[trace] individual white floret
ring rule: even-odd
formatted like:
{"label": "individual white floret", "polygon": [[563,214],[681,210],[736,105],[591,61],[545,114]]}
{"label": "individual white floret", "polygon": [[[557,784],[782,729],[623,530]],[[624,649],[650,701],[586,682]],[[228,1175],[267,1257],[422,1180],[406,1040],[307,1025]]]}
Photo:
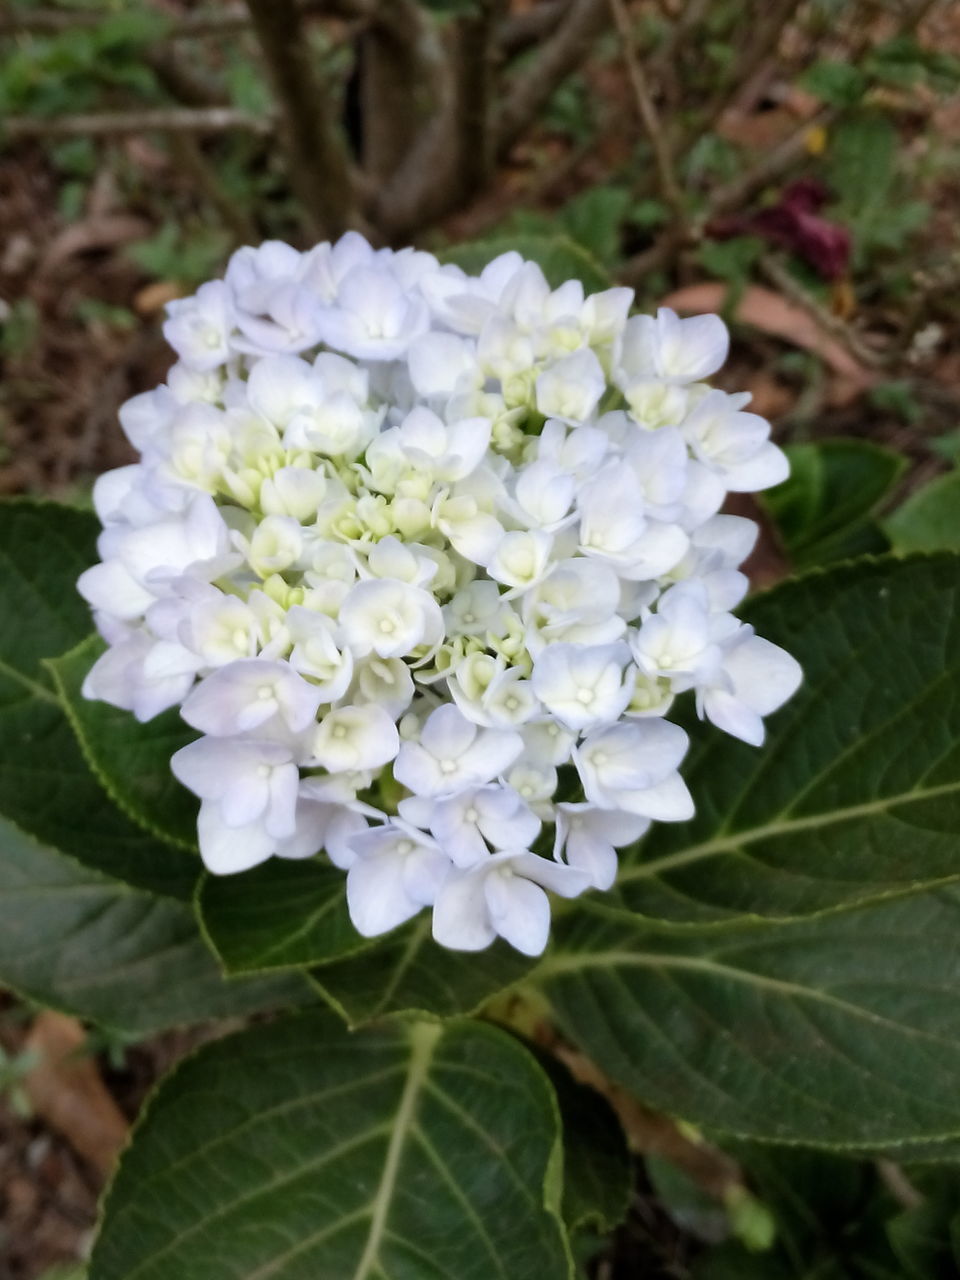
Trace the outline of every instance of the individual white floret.
{"label": "individual white floret", "polygon": [[237,661],[221,667],[197,685],[183,704],[181,713],[186,722],[204,733],[217,737],[226,737],[254,731],[277,716],[292,733],[300,733],[314,720],[321,700],[320,691],[284,662],[251,659]]}
{"label": "individual white floret", "polygon": [[686,486],[689,460],[683,436],[679,430],[668,426],[654,432],[631,431],[625,445],[625,459],[629,465],[636,484],[636,492],[647,514],[664,521],[676,520],[680,512]]}
{"label": "individual white floret", "polygon": [[706,393],[683,423],[683,432],[696,456],[706,465],[719,473],[727,490],[752,492],[771,487],[783,481],[789,473],[789,464],[783,452],[769,441],[770,426],[768,422],[757,415],[743,411],[744,404],[749,402],[749,395],[729,395],[717,390]]}
{"label": "individual white floret", "polygon": [[359,583],[350,590],[341,609],[340,622],[345,640],[358,658],[374,653],[383,658],[400,657],[437,644],[443,639],[443,622],[440,608],[431,595],[421,588],[397,580],[375,579]]}
{"label": "individual white floret", "polygon": [[393,492],[399,478],[412,471],[444,484],[464,479],[474,471],[485,455],[490,439],[490,422],[483,418],[473,418],[447,425],[437,414],[422,406],[409,413],[399,425],[382,432],[371,444],[367,452],[366,464],[378,485],[386,491]]}
{"label": "individual white floret", "polygon": [[626,625],[620,608],[621,582],[611,567],[586,558],[569,558],[557,562],[543,580],[523,595],[521,603],[526,645],[531,655],[536,658],[546,644],[561,642],[589,645],[610,643],[622,637]]}
{"label": "individual white floret", "polygon": [[606,381],[602,367],[595,353],[588,348],[584,348],[555,362],[538,377],[536,384],[536,408],[546,417],[573,424],[583,423],[593,414],[606,388]]}
{"label": "individual white floret", "polygon": [[576,897],[589,886],[588,877],[580,871],[522,850],[498,852],[470,869],[453,872],[439,885],[433,910],[433,935],[440,944],[454,950],[477,951],[488,947],[498,935],[523,954],[537,957],[544,949],[549,936],[550,906],[545,889],[567,898]]}
{"label": "individual white floret", "polygon": [[534,766],[553,768],[568,762],[578,734],[564,727],[552,716],[542,716],[524,724],[520,730],[524,741],[523,759]]}
{"label": "individual white floret", "polygon": [[220,819],[229,828],[242,828],[262,820],[264,832],[275,839],[286,839],[296,832],[295,814],[300,777],[291,747],[279,742],[265,739],[203,737],[175,752],[170,762],[174,774],[186,787],[203,800],[214,802]]}
{"label": "individual white floret", "polygon": [[630,697],[630,687],[624,680],[624,669],[629,659],[629,649],[625,644],[615,643],[610,645],[584,646],[568,644],[554,644],[544,649],[535,662],[532,679],[533,690],[544,706],[569,729],[577,730],[616,721],[625,709]]}
{"label": "individual white floret", "polygon": [[444,619],[448,635],[482,636],[489,632],[501,633],[499,619],[505,610],[509,611],[509,605],[504,603],[496,583],[485,579],[475,579],[458,592],[444,607]]}
{"label": "individual white floret", "polygon": [[583,554],[605,561],[622,577],[634,580],[646,580],[659,577],[668,572],[681,560],[689,544],[689,538],[678,525],[646,518],[632,474],[627,467],[607,466],[596,479],[582,488],[579,497],[580,527],[580,548]]}
{"label": "individual white floret", "polygon": [[449,265],[422,281],[420,287],[434,314],[443,324],[458,333],[469,335],[479,335],[487,319],[493,316],[506,288],[515,275],[523,268],[524,262],[519,253],[512,251],[496,257],[483,269],[478,277],[469,277],[458,267]]}
{"label": "individual white floret", "polygon": [[742,626],[728,647],[714,683],[703,691],[701,702],[703,714],[722,730],[754,746],[762,745],[765,735],[763,717],[775,711],[795,693],[802,680],[802,670],[794,658],[783,649],[753,634],[752,627]]}
{"label": "individual white floret", "polygon": [[395,720],[399,719],[408,709],[414,697],[415,689],[413,678],[407,664],[401,658],[382,658],[371,655],[356,664],[354,681],[349,694],[352,701],[360,704],[369,702],[381,707]]}
{"label": "individual white floret", "polygon": [[211,281],[200,286],[194,297],[174,300],[167,305],[167,318],[163,326],[163,335],[186,365],[200,372],[211,370],[225,363],[229,357],[229,337],[233,324],[233,308],[229,289],[223,281]]}
{"label": "individual white floret", "polygon": [[623,811],[599,809],[588,803],[561,803],[556,806],[556,831],[554,857],[587,874],[592,887],[602,890],[609,889],[615,882],[618,867],[617,850],[635,842],[644,834],[650,824],[648,819]]}
{"label": "individual white floret", "polygon": [[354,673],[354,662],[351,650],[341,642],[339,627],[329,616],[295,605],[287,613],[287,626],[293,646],[289,655],[289,663],[293,670],[309,678],[323,702],[333,703],[345,694],[351,683]]}
{"label": "individual white floret", "polygon": [[628,378],[656,378],[683,384],[701,381],[717,371],[725,361],[729,350],[729,334],[723,321],[717,315],[701,315],[682,320],[671,308],[659,308],[656,317],[641,315],[630,319],[624,328],[620,356],[621,368]]}
{"label": "individual white floret", "polygon": [[260,620],[248,603],[235,596],[229,596],[211,587],[207,597],[190,601],[178,628],[186,645],[196,653],[207,667],[220,667],[236,661],[255,657],[261,642]]}
{"label": "individual white floret", "polygon": [[519,520],[525,525],[553,532],[566,522],[575,498],[576,484],[574,476],[561,470],[549,461],[537,461],[524,468],[518,477],[514,492],[515,504],[513,509]]}
{"label": "individual white floret", "polygon": [[193,684],[200,664],[194,654],[184,647],[165,643],[161,646],[143,630],[126,629],[123,638],[115,638],[86,675],[82,687],[83,697],[99,700],[133,713],[138,721],[145,722],[182,701]]}
{"label": "individual white floret", "polygon": [[721,662],[721,649],[714,641],[708,594],[700,583],[691,582],[673,587],[662,595],[658,602],[656,614],[646,619],[631,639],[631,650],[640,670],[649,677],[668,677],[673,692],[682,692],[709,679]]}
{"label": "individual white floret", "polygon": [[328,483],[324,472],[300,466],[282,467],[270,477],[264,478],[259,491],[259,505],[266,515],[289,516],[302,524],[312,520],[326,493]]}
{"label": "individual white floret", "polygon": [[554,800],[558,782],[557,769],[548,763],[537,761],[525,755],[504,774],[504,781],[518,793],[524,801],[542,821],[551,823],[554,819]]}
{"label": "individual white floret", "polygon": [[140,616],[156,598],[169,593],[172,581],[185,575],[207,582],[234,567],[237,562],[229,547],[229,531],[212,499],[203,494],[193,498],[183,516],[159,521],[140,527],[121,525],[111,526],[101,535],[98,545],[103,561],[83,573],[78,582],[78,590],[97,609],[128,619]]}
{"label": "individual white floret", "polygon": [[[590,479],[599,471],[610,451],[611,442],[609,432],[598,426],[583,425],[570,429],[566,424],[556,420],[547,420],[535,445],[536,456],[539,461],[551,464],[558,470],[570,474],[578,483]],[[604,423],[609,415],[605,415],[599,422]]]}
{"label": "individual white floret", "polygon": [[433,711],[423,724],[419,741],[405,741],[401,746],[394,765],[394,778],[416,795],[436,796],[487,783],[502,773],[517,759],[523,748],[523,739],[515,731],[481,728],[468,720],[456,706],[447,703]]}
{"label": "individual white floret", "polygon": [[348,272],[339,285],[335,304],[323,310],[319,322],[322,339],[329,346],[356,358],[374,360],[392,360],[402,355],[416,338],[426,332],[429,326],[429,311],[423,299],[406,292],[389,271],[377,267],[357,266]]}
{"label": "individual white floret", "polygon": [[304,535],[299,521],[290,516],[270,515],[262,519],[249,538],[237,531],[233,533],[233,542],[240,549],[251,569],[261,578],[287,570],[299,560],[304,550]]}
{"label": "individual white floret", "polygon": [[431,332],[420,337],[411,346],[407,357],[411,381],[416,392],[430,400],[446,400],[468,387],[475,387],[481,378],[476,351],[476,344],[454,334]]}
{"label": "individual white floret", "polygon": [[452,868],[451,862],[431,838],[404,823],[395,821],[352,837],[348,842],[355,856],[347,875],[347,901],[352,923],[363,937],[377,936],[403,923],[434,902],[437,894]]}
{"label": "individual white floret", "polygon": [[688,746],[687,734],[677,726],[660,719],[616,724],[593,732],[574,750],[573,756],[588,802],[600,808],[626,811],[641,817],[664,821],[683,821],[693,816],[694,808],[690,795],[677,770]]}
{"label": "individual white floret", "polygon": [[349,771],[378,769],[396,756],[400,744],[396,725],[386,710],[371,703],[361,705],[347,705],[332,709],[324,717],[317,728],[312,741],[312,759],[332,773]]}
{"label": "individual white floret", "polygon": [[434,798],[412,796],[400,802],[399,810],[402,817],[415,826],[429,830],[443,851],[458,868],[468,867],[486,859],[490,850],[529,848],[539,834],[542,823],[513,788],[497,784],[468,788],[449,796]]}
{"label": "individual white floret", "polygon": [[205,800],[201,803],[198,818],[198,841],[203,862],[208,871],[218,875],[238,873],[260,864],[272,856],[294,859],[311,858],[329,843],[335,820],[332,816],[341,813],[340,806],[317,803],[302,795],[296,802],[293,834],[279,838],[268,830],[265,817],[261,816],[241,826],[230,825],[224,820],[220,807],[215,801]]}
{"label": "individual white floret", "polygon": [[496,553],[504,539],[504,528],[490,510],[491,503],[485,494],[466,492],[460,484],[452,494],[446,487],[440,490],[427,514],[428,521],[437,531],[447,538],[458,553],[477,565],[487,564]]}
{"label": "individual white floret", "polygon": [[493,579],[513,589],[513,594],[525,591],[542,581],[550,569],[554,540],[553,535],[538,529],[506,532],[501,539],[487,565],[487,571]]}

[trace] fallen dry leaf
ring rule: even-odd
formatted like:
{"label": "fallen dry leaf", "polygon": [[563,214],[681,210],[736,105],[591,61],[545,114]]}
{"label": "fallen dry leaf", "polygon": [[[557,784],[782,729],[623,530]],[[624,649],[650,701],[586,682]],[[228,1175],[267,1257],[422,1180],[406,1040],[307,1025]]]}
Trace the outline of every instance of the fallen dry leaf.
{"label": "fallen dry leaf", "polygon": [[105,1177],[112,1172],[128,1134],[129,1125],[102,1081],[94,1059],[81,1053],[86,1035],[78,1021],[55,1012],[45,1011],[37,1017],[24,1043],[24,1048],[37,1054],[37,1064],[25,1077],[23,1084],[35,1113],[66,1139],[78,1154]]}
{"label": "fallen dry leaf", "polygon": [[184,291],[182,285],[176,281],[162,280],[153,282],[139,289],[134,296],[133,303],[134,310],[141,316],[151,316],[163,310],[167,303],[182,296]]}
{"label": "fallen dry leaf", "polygon": [[[877,375],[863,366],[843,345],[820,328],[811,314],[802,307],[787,300],[774,291],[761,286],[751,285],[745,289],[733,316],[736,320],[815,354],[848,385],[856,385],[861,392],[876,384]],[[704,283],[681,288],[664,299],[662,304],[684,315],[723,312],[729,287],[722,283]]]}
{"label": "fallen dry leaf", "polygon": [[117,213],[91,217],[69,225],[50,242],[38,268],[38,275],[49,275],[56,271],[62,264],[75,255],[96,251],[108,250],[146,237],[151,229],[151,224],[143,218],[131,214]]}

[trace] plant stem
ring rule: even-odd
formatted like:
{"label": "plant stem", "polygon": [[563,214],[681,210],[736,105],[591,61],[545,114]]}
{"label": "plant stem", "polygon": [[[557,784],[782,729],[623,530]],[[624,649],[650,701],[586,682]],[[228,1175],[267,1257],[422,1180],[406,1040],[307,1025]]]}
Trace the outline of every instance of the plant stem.
{"label": "plant stem", "polygon": [[353,185],[342,145],[329,119],[326,97],[315,73],[296,0],[247,0],[252,22],[284,121],[291,184],[300,198],[314,233],[336,237],[358,221]]}

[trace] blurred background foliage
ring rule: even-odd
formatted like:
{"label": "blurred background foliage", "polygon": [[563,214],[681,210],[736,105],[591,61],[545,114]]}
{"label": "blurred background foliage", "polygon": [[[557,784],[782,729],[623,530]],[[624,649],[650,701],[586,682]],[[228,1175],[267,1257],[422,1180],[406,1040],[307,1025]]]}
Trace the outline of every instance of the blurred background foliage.
{"label": "blurred background foliage", "polygon": [[[960,547],[960,240],[960,6],[953,0],[313,0],[112,0],[5,0],[0,26],[0,493],[47,493],[85,503],[94,476],[131,459],[115,419],[119,403],[162,379],[170,360],[159,330],[165,304],[218,273],[236,246],[279,237],[303,247],[355,225],[380,244],[416,243],[472,270],[509,247],[539,261],[553,282],[577,275],[592,289],[630,283],[641,307],[723,312],[736,337],[724,385],[749,391],[792,457],[791,480],[741,511],[760,519],[764,534],[750,569],[755,586],[858,554]],[[960,1181],[948,1153],[905,1152],[903,1163],[726,1145],[724,1152],[667,1121],[631,1132],[637,1178],[630,1214],[611,1244],[582,1236],[583,1275],[599,1280],[646,1276],[701,1280],[933,1280],[960,1275]],[[0,1269],[3,1280],[76,1277],[93,1219],[96,1178],[31,1108],[30,1011],[11,998],[0,1014]],[[154,1077],[186,1046],[87,1043],[131,1115]]]}

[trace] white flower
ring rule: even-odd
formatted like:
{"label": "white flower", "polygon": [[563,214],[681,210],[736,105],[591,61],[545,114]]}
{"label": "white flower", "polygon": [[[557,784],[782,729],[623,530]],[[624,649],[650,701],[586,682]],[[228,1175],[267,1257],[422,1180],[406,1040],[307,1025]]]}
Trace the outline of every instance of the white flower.
{"label": "white flower", "polygon": [[344,601],[340,615],[340,622],[346,642],[358,658],[374,653],[383,658],[399,657],[410,654],[422,646],[430,647],[439,643],[443,635],[442,615],[436,601],[424,590],[400,581],[381,579],[362,582],[353,587]]}
{"label": "white flower", "polygon": [[351,837],[347,840],[355,856],[347,874],[347,901],[352,923],[363,937],[376,936],[392,929],[414,916],[423,907],[432,904],[451,868],[450,861],[427,836],[406,825],[394,822]]}
{"label": "white flower", "polygon": [[394,777],[416,795],[437,796],[472,786],[485,784],[508,768],[523,750],[523,739],[511,730],[482,729],[468,720],[457,707],[447,704],[434,710],[423,724],[418,742],[405,741],[401,746],[394,765]]}
{"label": "white flower", "polygon": [[331,773],[353,770],[370,770],[379,768],[395,757],[399,747],[399,735],[394,722],[385,709],[368,703],[360,706],[341,706],[330,710],[320,723],[313,738],[312,758]]}
{"label": "white flower", "polygon": [[320,691],[285,663],[252,659],[239,660],[219,668],[198,684],[183,704],[182,715],[187,722],[204,733],[219,737],[227,737],[255,730],[277,716],[292,733],[303,731],[315,718],[321,699]]}
{"label": "white flower", "polygon": [[351,650],[340,642],[339,628],[328,616],[294,605],[287,614],[287,622],[293,646],[289,655],[289,665],[301,675],[309,677],[321,702],[336,702],[348,689],[353,678],[354,662]]}
{"label": "white flower", "polygon": [[414,340],[427,331],[430,316],[426,304],[416,296],[408,294],[388,271],[371,267],[359,266],[348,272],[338,287],[336,304],[323,310],[319,318],[320,337],[331,347],[354,357],[373,360],[392,360],[403,354]]}
{"label": "white flower", "polygon": [[546,648],[537,659],[532,676],[533,690],[544,705],[569,729],[580,729],[617,720],[626,707],[630,697],[630,688],[623,678],[624,667],[629,659],[629,650],[624,644],[618,643],[609,645],[585,646],[569,644],[555,644]]}
{"label": "white flower", "polygon": [[132,712],[139,721],[148,721],[165,710],[182,702],[195,680],[198,664],[194,655],[184,647],[156,641],[143,631],[127,630],[122,638],[115,641],[100,657],[86,675],[82,688],[83,695]]}
{"label": "white flower", "polygon": [[419,250],[375,249],[355,232],[302,253],[275,240],[234,253],[224,278],[171,305],[164,331],[179,355],[164,385],[123,405],[120,423],[141,459],[96,481],[100,562],[79,579],[107,648],[88,673],[83,692],[148,719],[173,706],[205,736],[173,756],[174,773],[201,798],[198,831],[203,862],[217,875],[245,870],[268,858],[325,856],[347,874],[348,905],[360,933],[381,933],[435,902],[435,934],[448,947],[484,947],[498,934],[529,955],[543,950],[549,925],[548,891],[570,895],[614,883],[618,850],[652,822],[689,818],[693,804],[678,771],[688,738],[665,718],[678,697],[735,737],[760,744],[765,717],[796,689],[800,668],[732,615],[748,584],[741,568],[757,531],[753,521],[719,514],[728,492],[767,487],[786,475],[786,460],[745,396],[711,390],[703,381],[726,356],[727,330],[716,316],[682,320],[669,310],[628,320],[632,291],[620,288],[587,297],[578,280],[551,287],[539,266],[508,252],[474,277]]}
{"label": "white flower", "polygon": [[589,348],[584,348],[554,363],[536,380],[536,407],[546,417],[574,424],[586,421],[596,408],[606,387],[606,380],[598,358]]}
{"label": "white flower", "polygon": [[656,317],[637,316],[627,322],[623,334],[620,365],[630,378],[652,377],[683,384],[701,381],[717,371],[725,361],[729,350],[729,336],[726,326],[717,315],[703,315],[681,320],[670,308],[660,308]]}
{"label": "white flower", "polygon": [[504,534],[487,566],[490,576],[504,585],[520,590],[525,590],[541,581],[548,571],[553,543],[553,536],[541,530],[508,532]]}
{"label": "white flower", "polygon": [[188,366],[200,372],[213,369],[225,363],[229,357],[228,339],[233,323],[232,305],[229,290],[224,282],[214,281],[201,285],[194,297],[173,301],[167,305],[168,318],[163,325],[164,337]]}
{"label": "white flower", "polygon": [[580,522],[580,547],[584,555],[598,558],[606,562],[623,578],[629,580],[658,578],[668,572],[682,559],[690,540],[677,525],[646,519],[635,479],[628,468],[610,466],[580,492],[579,502]]}
{"label": "white flower", "polygon": [[752,628],[743,627],[736,636],[724,656],[719,676],[715,684],[704,691],[702,699],[703,714],[722,730],[754,746],[762,745],[765,734],[762,718],[776,710],[795,693],[802,679],[802,670],[794,658],[781,648],[753,634]]}
{"label": "white flower", "polygon": [[633,843],[641,837],[650,825],[648,819],[624,811],[599,809],[589,804],[563,803],[557,805],[555,856],[559,861],[562,853],[567,864],[578,869],[588,876],[591,886],[602,890],[609,889],[615,882],[618,863],[616,849]]}
{"label": "white flower", "polygon": [[692,817],[694,810],[689,792],[676,769],[686,752],[688,741],[686,733],[677,726],[661,720],[644,720],[639,722],[615,724],[591,734],[574,750],[573,757],[588,801],[599,808],[620,810],[643,817],[666,821],[681,821]]}
{"label": "white flower", "polygon": [[683,424],[683,431],[696,456],[709,467],[720,472],[728,490],[736,492],[761,490],[781,483],[789,473],[789,465],[783,452],[769,441],[770,426],[762,417],[741,410],[747,396],[729,396],[721,391],[709,391],[697,404]]}
{"label": "white flower", "polygon": [[523,850],[496,853],[474,867],[448,875],[437,891],[433,915],[433,935],[440,944],[454,950],[473,951],[484,949],[499,935],[525,955],[538,956],[544,949],[549,935],[550,907],[545,888],[568,899],[577,896],[590,884],[587,875],[575,868],[559,864]]}
{"label": "white flower", "polygon": [[400,815],[415,826],[429,829],[439,846],[457,867],[468,867],[485,859],[491,848],[495,850],[529,848],[540,832],[540,820],[512,788],[500,784],[469,788],[441,798],[412,796],[400,802]]}
{"label": "white flower", "polygon": [[670,588],[659,600],[656,614],[646,619],[632,639],[631,648],[640,670],[650,677],[669,676],[673,691],[680,692],[702,682],[718,667],[721,657],[720,647],[714,643],[707,592],[700,583],[687,583]]}
{"label": "white flower", "polygon": [[248,738],[221,738],[203,737],[177,751],[170,760],[175,777],[203,800],[214,802],[219,819],[229,828],[242,828],[262,819],[264,832],[275,839],[291,838],[296,830],[295,813],[299,783],[299,771],[290,748],[278,742]]}

